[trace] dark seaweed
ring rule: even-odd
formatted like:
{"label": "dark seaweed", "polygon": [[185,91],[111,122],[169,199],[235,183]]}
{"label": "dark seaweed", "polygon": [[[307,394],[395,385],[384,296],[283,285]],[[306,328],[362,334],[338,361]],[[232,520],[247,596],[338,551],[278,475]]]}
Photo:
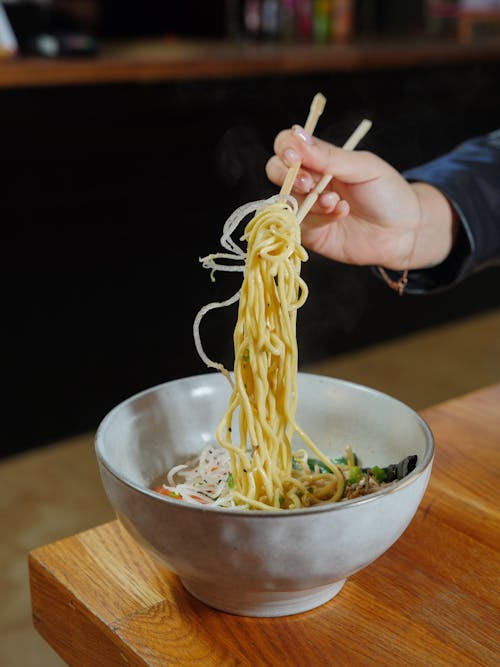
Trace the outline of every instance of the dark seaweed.
{"label": "dark seaweed", "polygon": [[[411,455],[406,457],[398,463],[389,465],[383,468],[378,468],[382,472],[381,481],[388,483],[394,481],[403,479],[405,477],[415,469],[418,459],[417,455]],[[314,471],[316,467],[321,473],[330,473],[333,471],[325,465],[322,461],[310,458],[308,461],[309,466],[312,471]],[[372,468],[370,467],[361,468],[363,473],[372,473]],[[337,463],[344,463],[343,458],[333,460]],[[357,456],[355,460],[357,461]]]}
{"label": "dark seaweed", "polygon": [[[402,479],[412,472],[416,467],[418,457],[415,455],[411,455],[406,457],[397,464],[390,464],[386,467],[382,468],[385,474],[384,481],[386,483]],[[363,472],[370,472],[370,468],[362,468]]]}

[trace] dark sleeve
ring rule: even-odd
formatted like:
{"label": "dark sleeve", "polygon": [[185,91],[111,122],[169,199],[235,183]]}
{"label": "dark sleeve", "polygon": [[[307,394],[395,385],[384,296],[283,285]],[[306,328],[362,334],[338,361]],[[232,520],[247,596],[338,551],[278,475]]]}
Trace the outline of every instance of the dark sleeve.
{"label": "dark sleeve", "polygon": [[[425,182],[436,187],[446,195],[459,216],[460,226],[454,247],[448,258],[442,264],[428,269],[410,271],[407,291],[415,293],[446,289],[459,282],[471,274],[488,266],[500,263],[500,129],[489,134],[468,140],[449,153],[421,166],[405,171],[402,175],[409,180]],[[390,272],[395,277],[401,274]]]}

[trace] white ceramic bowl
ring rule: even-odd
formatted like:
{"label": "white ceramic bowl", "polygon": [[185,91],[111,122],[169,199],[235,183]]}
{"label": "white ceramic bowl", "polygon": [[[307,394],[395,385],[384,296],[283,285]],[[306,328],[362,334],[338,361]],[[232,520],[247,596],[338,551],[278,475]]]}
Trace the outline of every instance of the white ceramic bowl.
{"label": "white ceramic bowl", "polygon": [[398,400],[373,389],[329,377],[299,373],[297,421],[325,453],[334,456],[342,455],[348,444],[357,453],[363,466],[395,464],[408,455],[418,454],[417,468],[401,481],[363,498],[299,510],[281,511],[226,510],[188,504],[151,492],[149,485],[171,467],[198,453],[206,444],[214,442],[215,428],[227,407],[231,387],[220,373],[208,373],[167,382],[142,392],[117,405],[102,421],[96,435],[96,452],[105,491],[122,525],[145,547],[153,551],[180,578],[186,590],[208,605],[232,613],[250,616],[279,616],[301,612],[321,605],[339,592],[347,577],[372,563],[399,538],[416,513],[430,477],[434,451],[433,436],[428,426],[416,412]]}

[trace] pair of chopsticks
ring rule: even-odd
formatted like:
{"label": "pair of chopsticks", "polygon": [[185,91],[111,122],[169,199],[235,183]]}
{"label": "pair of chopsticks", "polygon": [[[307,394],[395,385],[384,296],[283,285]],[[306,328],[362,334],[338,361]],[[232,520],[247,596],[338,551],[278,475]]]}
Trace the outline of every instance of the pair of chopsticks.
{"label": "pair of chopsticks", "polygon": [[[300,224],[312,207],[333,177],[333,174],[325,174],[303,201],[297,214],[297,219]],[[307,119],[304,128],[306,132],[312,135],[316,126],[318,120],[324,109],[326,102],[325,96],[318,92],[313,99]],[[356,129],[343,145],[343,149],[348,150],[354,150],[357,145],[371,128],[372,124],[371,120],[363,119]],[[290,194],[301,164],[301,160],[289,167],[285,180],[279,194],[286,195]]]}

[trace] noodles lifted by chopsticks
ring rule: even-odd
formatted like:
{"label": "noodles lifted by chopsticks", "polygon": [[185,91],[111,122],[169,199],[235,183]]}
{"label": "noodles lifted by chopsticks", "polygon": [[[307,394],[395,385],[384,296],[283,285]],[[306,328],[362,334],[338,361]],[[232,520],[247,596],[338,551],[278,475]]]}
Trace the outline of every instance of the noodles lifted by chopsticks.
{"label": "noodles lifted by chopsticks", "polygon": [[[309,258],[301,243],[296,200],[291,196],[277,195],[268,199],[243,206],[232,215],[225,225],[221,243],[228,253],[217,253],[201,259],[205,267],[214,270],[244,270],[244,277],[241,290],[227,301],[209,304],[200,310],[194,322],[194,336],[197,349],[206,364],[223,372],[231,382],[232,392],[227,410],[216,431],[217,442],[230,453],[233,485],[232,494],[236,504],[256,509],[291,509],[340,500],[344,490],[344,477],[341,470],[320,451],[296,422],[298,356],[296,330],[297,309],[302,306],[308,296],[308,288],[301,276],[301,263]],[[223,366],[210,360],[203,350],[199,332],[200,320],[210,309],[234,303],[239,298],[238,318],[234,331],[234,369],[233,378]],[[307,450],[292,451],[292,438],[295,432],[309,449],[331,472],[310,469]],[[247,245],[246,254],[231,240],[231,234],[251,210],[256,212],[245,228],[243,238]],[[219,265],[218,259],[241,260],[243,265]]]}

